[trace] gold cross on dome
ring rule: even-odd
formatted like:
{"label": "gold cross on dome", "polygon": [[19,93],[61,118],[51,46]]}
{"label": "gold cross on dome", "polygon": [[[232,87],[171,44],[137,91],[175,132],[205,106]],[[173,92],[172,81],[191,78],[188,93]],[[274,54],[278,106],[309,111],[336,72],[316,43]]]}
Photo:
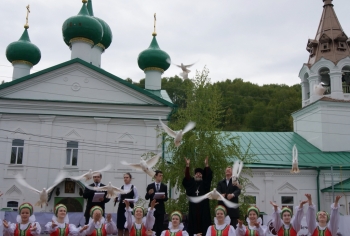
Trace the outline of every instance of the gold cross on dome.
{"label": "gold cross on dome", "polygon": [[27,12],[26,19],[26,23],[24,27],[27,29],[29,28],[28,20],[30,11],[30,5],[28,5],[26,6]]}

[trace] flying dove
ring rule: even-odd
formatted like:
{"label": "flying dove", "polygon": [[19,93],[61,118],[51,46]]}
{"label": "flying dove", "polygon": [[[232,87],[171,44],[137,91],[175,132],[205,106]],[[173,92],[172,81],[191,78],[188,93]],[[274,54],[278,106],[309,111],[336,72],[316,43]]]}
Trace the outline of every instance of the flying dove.
{"label": "flying dove", "polygon": [[86,173],[80,176],[76,176],[70,177],[69,178],[76,180],[86,179],[84,180],[87,181],[93,178],[93,175],[98,173],[110,170],[112,166],[113,165],[109,164],[107,166],[100,170],[94,171],[93,172],[91,168],[87,173]]}
{"label": "flying dove", "polygon": [[151,177],[154,177],[155,173],[151,168],[157,163],[161,155],[161,153],[158,154],[154,156],[150,159],[149,160],[145,160],[141,157],[140,163],[136,164],[128,163],[124,161],[121,161],[121,164],[131,166],[136,169],[144,171],[147,174]]}
{"label": "flying dove", "polygon": [[84,186],[87,188],[91,190],[98,191],[106,191],[107,193],[106,198],[112,198],[116,197],[119,193],[123,194],[127,194],[127,193],[131,192],[132,189],[128,190],[129,191],[124,191],[123,189],[116,187],[111,184],[111,182],[109,182],[108,185],[101,187],[94,187],[86,185]]}
{"label": "flying dove", "polygon": [[292,170],[289,172],[294,173],[299,173],[300,171],[298,167],[298,151],[296,145],[294,145],[292,151],[293,155],[292,164]]}
{"label": "flying dove", "polygon": [[[182,62],[181,65],[178,65],[173,63],[173,64],[182,69],[182,73],[180,73],[180,76],[184,79],[188,79],[188,75],[191,71],[188,68],[194,65],[195,63],[187,65],[184,65]],[[170,65],[171,63],[171,62],[169,58],[168,57],[167,61]]]}
{"label": "flying dove", "polygon": [[198,203],[206,199],[215,200],[223,201],[226,206],[230,208],[236,208],[240,205],[239,204],[231,202],[223,197],[216,189],[215,187],[213,190],[214,191],[209,192],[206,194],[202,196],[196,197],[189,197],[188,195],[189,201],[190,201],[194,203]]}
{"label": "flying dove", "polygon": [[238,179],[242,170],[243,166],[243,162],[242,162],[238,160],[239,161],[235,161],[232,168],[232,183],[236,182],[237,180],[238,182]]}
{"label": "flying dove", "polygon": [[319,96],[323,96],[325,91],[326,91],[326,87],[325,89],[322,85],[322,83],[317,84],[319,85],[314,85],[314,90],[315,94]]}
{"label": "flying dove", "polygon": [[174,138],[174,142],[176,147],[178,147],[180,146],[183,135],[194,128],[196,124],[196,123],[191,121],[187,124],[183,130],[175,131],[172,130],[161,121],[161,119],[159,119],[160,123],[164,130],[169,136]]}
{"label": "flying dove", "polygon": [[39,194],[39,201],[35,203],[35,206],[41,206],[41,209],[43,205],[49,206],[48,205],[47,200],[48,202],[48,194],[53,190],[55,186],[61,182],[66,176],[66,174],[62,172],[56,177],[56,178],[52,186],[48,188],[43,188],[42,191],[40,191],[34,188],[27,183],[23,178],[21,174],[17,174],[15,177],[18,183],[27,188]]}

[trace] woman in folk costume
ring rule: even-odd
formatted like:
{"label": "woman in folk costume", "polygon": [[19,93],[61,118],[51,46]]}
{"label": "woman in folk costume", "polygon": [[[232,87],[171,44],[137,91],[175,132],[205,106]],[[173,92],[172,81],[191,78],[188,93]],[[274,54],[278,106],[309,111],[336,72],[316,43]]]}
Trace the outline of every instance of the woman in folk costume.
{"label": "woman in folk costume", "polygon": [[45,226],[46,230],[50,235],[51,236],[67,236],[68,234],[72,236],[77,236],[79,233],[79,231],[74,224],[69,224],[69,220],[67,212],[67,208],[64,204],[59,204],[55,206],[54,211],[54,216],[52,217],[52,221],[47,223]]}
{"label": "woman in folk costume", "polygon": [[[155,210],[154,208],[157,203],[155,198],[151,203],[151,207],[149,208],[146,217],[145,215],[145,211],[143,207],[139,206],[135,206],[133,210],[130,206],[130,203],[126,200],[124,200],[126,206],[126,210],[125,214],[126,220],[125,226],[129,231],[129,235],[132,236],[148,236],[153,235],[153,233],[152,229],[155,222],[154,212]],[[131,215],[133,211],[134,215]]]}
{"label": "woman in folk costume", "polygon": [[295,207],[296,214],[294,217],[291,209],[287,207],[282,208],[282,210],[278,209],[278,207],[274,202],[270,201],[270,204],[274,207],[274,211],[272,215],[272,223],[277,233],[277,236],[286,236],[284,235],[293,236],[297,236],[297,234],[301,228],[301,221],[303,217],[304,214],[303,209],[303,205],[309,201],[305,200],[300,203],[299,207]]}
{"label": "woman in folk costume", "polygon": [[41,228],[38,222],[35,222],[35,217],[33,214],[33,206],[29,203],[24,203],[19,206],[19,214],[17,217],[17,224],[8,222],[5,220],[3,221],[4,231],[4,235],[13,236],[36,236],[40,235],[41,229]]}
{"label": "woman in folk costume", "polygon": [[260,212],[258,208],[254,206],[252,206],[248,208],[247,213],[248,216],[246,220],[247,220],[248,225],[246,226],[243,225],[243,221],[239,220],[238,221],[238,225],[236,231],[237,236],[266,236],[267,228],[266,226],[261,225],[262,220],[259,218]]}
{"label": "woman in folk costume", "polygon": [[[168,227],[170,229],[162,231],[161,236],[189,236],[188,232],[184,230],[183,231],[184,226],[182,222],[183,217],[180,211],[175,211],[170,214],[170,219]],[[200,236],[199,234],[198,236]]]}
{"label": "woman in folk costume", "polygon": [[[136,186],[132,185],[131,182],[132,177],[130,173],[125,173],[124,176],[124,182],[125,184],[120,188],[126,191],[131,190],[129,193],[125,194],[119,194],[115,199],[115,204],[119,201],[118,209],[117,214],[117,222],[118,236],[127,236],[129,235],[128,230],[124,228],[125,222],[126,222],[125,213],[125,206],[124,199],[134,199],[134,202],[137,202],[139,198],[138,192]],[[131,208],[133,208],[134,204],[133,202],[129,202]]]}
{"label": "woman in folk costume", "polygon": [[83,236],[107,236],[108,234],[112,234],[116,232],[117,231],[115,223],[112,221],[112,217],[111,214],[107,214],[106,219],[103,216],[103,209],[99,206],[95,206],[91,208],[90,213],[90,217],[89,224],[85,226],[80,229],[80,235]]}
{"label": "woman in folk costume", "polygon": [[215,209],[215,213],[216,217],[214,217],[214,225],[208,227],[208,229],[206,233],[206,236],[236,236],[235,229],[230,225],[231,221],[230,217],[227,214],[227,210],[224,206],[220,205],[218,205]]}
{"label": "woman in folk costume", "polygon": [[332,210],[331,217],[327,212],[323,211],[319,211],[316,215],[315,205],[313,205],[312,200],[311,194],[305,194],[308,200],[309,205],[306,216],[306,221],[308,226],[308,230],[311,235],[312,236],[335,236],[337,233],[339,221],[339,214],[338,209],[339,205],[338,202],[341,197],[342,196],[336,196],[335,202],[331,205]]}

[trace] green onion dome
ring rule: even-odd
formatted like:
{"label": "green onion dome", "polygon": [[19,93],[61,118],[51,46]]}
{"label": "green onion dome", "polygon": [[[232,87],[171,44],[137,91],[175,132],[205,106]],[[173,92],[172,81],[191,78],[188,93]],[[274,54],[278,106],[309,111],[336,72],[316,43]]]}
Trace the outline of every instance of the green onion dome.
{"label": "green onion dome", "polygon": [[94,17],[95,19],[99,21],[102,26],[103,30],[103,36],[99,44],[100,44],[106,49],[111,45],[113,37],[112,32],[108,24],[103,20],[97,17]]}
{"label": "green onion dome", "polygon": [[101,42],[103,34],[103,28],[100,22],[95,18],[90,16],[89,12],[86,5],[87,0],[83,0],[83,5],[80,11],[77,16],[73,16],[69,18],[63,23],[62,30],[64,41],[69,47],[72,39],[78,38],[81,40],[85,40],[95,45]]}
{"label": "green onion dome", "polygon": [[110,46],[113,37],[112,32],[108,24],[103,20],[99,18],[94,16],[94,14],[92,4],[92,0],[88,0],[87,7],[89,14],[97,20],[99,21],[102,26],[103,30],[103,36],[100,43],[103,48],[106,49]]}
{"label": "green onion dome", "polygon": [[141,52],[138,57],[138,65],[141,70],[158,70],[162,72],[166,71],[170,66],[170,62],[171,60],[169,55],[164,51],[159,48],[155,35],[153,35],[153,38],[149,48]]}
{"label": "green onion dome", "polygon": [[20,61],[29,63],[32,65],[37,65],[41,58],[41,52],[39,48],[35,45],[31,43],[28,32],[28,28],[29,27],[25,26],[25,29],[22,35],[19,40],[8,45],[7,49],[6,50],[6,56],[8,60],[12,63],[16,61]]}

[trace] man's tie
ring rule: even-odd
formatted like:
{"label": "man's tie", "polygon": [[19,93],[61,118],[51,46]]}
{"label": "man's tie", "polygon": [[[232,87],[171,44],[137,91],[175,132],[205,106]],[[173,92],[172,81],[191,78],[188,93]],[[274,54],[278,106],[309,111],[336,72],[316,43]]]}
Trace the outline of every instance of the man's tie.
{"label": "man's tie", "polygon": [[159,183],[157,183],[156,186],[156,191],[159,192]]}

